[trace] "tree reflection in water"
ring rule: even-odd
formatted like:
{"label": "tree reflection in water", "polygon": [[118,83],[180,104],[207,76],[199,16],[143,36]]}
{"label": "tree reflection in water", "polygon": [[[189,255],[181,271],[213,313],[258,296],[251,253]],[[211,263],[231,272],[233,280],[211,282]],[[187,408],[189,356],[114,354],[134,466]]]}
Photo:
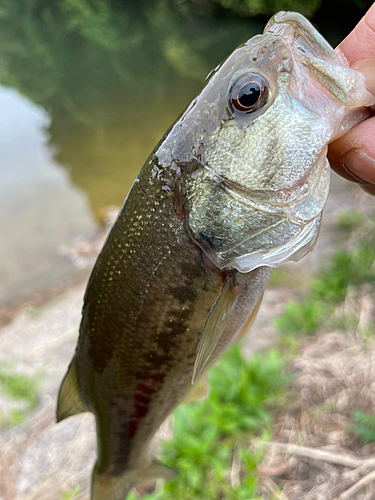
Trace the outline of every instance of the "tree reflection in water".
{"label": "tree reflection in water", "polygon": [[73,182],[86,191],[96,215],[100,220],[109,204],[121,205],[126,194],[139,169],[162,135],[202,86],[202,82],[210,70],[237,45],[261,30],[263,26],[243,21],[213,20],[183,15],[164,2],[117,2],[74,0],[55,1],[39,0],[25,1],[3,4],[0,14],[1,52],[0,78],[3,84],[15,88],[46,109],[52,118],[49,128],[50,140],[56,160],[69,170]]}
{"label": "tree reflection in water", "polygon": [[[296,9],[307,15],[314,13],[322,4],[317,16],[330,22],[328,32],[337,42],[330,19],[337,16],[337,0],[273,0],[269,2],[258,0],[204,0],[200,1],[131,0],[2,0],[0,8],[0,80],[3,84],[15,88],[46,109],[52,118],[49,133],[56,160],[69,170],[73,182],[87,192],[91,205],[100,220],[109,204],[120,205],[139,169],[162,135],[202,86],[203,81],[208,72],[238,45],[263,29],[266,18],[247,19],[238,17],[262,14],[267,16],[280,9]],[[352,26],[370,1],[363,0],[359,9],[357,0],[342,0],[352,6],[344,11]],[[341,27],[346,34],[349,29],[346,25]],[[207,15],[199,16],[191,11]]]}

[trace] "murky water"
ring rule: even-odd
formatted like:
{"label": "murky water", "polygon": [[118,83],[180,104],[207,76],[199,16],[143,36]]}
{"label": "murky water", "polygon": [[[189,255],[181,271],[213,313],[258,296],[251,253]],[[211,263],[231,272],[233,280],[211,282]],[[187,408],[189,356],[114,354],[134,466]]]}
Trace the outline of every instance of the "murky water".
{"label": "murky water", "polygon": [[0,92],[0,305],[25,300],[39,288],[67,280],[75,271],[74,264],[60,255],[58,250],[61,245],[73,245],[78,238],[90,238],[100,225],[109,206],[120,206],[137,173],[157,142],[202,86],[205,75],[240,43],[262,30],[264,24],[238,20],[210,20],[185,15],[163,2],[124,2],[117,4],[64,1],[59,3],[46,1],[8,3],[0,13],[0,81],[4,84]]}
{"label": "murky water", "polygon": [[73,242],[76,238],[89,237],[95,230],[97,223],[92,215],[86,195],[72,184],[68,172],[54,161],[51,149],[47,146],[48,136],[46,132],[50,123],[47,113],[13,90],[3,87],[0,90],[0,218],[0,302],[11,302],[12,298],[26,299],[34,292],[56,280],[60,280],[73,271],[69,261],[58,256],[57,250],[61,244]]}

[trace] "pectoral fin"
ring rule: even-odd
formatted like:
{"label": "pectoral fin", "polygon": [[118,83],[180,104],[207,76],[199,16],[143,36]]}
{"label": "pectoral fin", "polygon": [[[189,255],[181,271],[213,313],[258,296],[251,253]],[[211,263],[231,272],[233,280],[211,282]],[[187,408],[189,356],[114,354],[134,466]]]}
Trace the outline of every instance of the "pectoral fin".
{"label": "pectoral fin", "polygon": [[89,411],[83,401],[80,395],[76,370],[75,357],[70,365],[67,373],[63,381],[59,392],[56,416],[57,423],[70,416]]}
{"label": "pectoral fin", "polygon": [[263,298],[263,293],[262,293],[255,305],[249,316],[239,332],[236,336],[234,340],[232,341],[231,345],[233,345],[242,339],[242,338],[248,331],[252,325],[256,317]]}
{"label": "pectoral fin", "polygon": [[234,285],[232,276],[228,276],[220,293],[210,311],[203,328],[197,350],[197,354],[193,371],[192,384],[195,384],[198,378],[214,349],[223,332],[226,322],[227,317],[234,307],[236,303],[238,295]]}

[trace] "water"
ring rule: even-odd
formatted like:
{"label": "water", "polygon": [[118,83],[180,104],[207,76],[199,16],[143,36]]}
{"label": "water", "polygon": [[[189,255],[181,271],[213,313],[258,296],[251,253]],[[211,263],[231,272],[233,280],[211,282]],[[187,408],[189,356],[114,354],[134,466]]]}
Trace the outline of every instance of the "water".
{"label": "water", "polygon": [[264,22],[251,22],[243,20],[205,19],[189,16],[164,2],[103,2],[87,3],[80,1],[21,1],[3,3],[0,9],[0,80],[3,85],[0,92],[0,303],[9,305],[26,300],[42,288],[67,282],[76,272],[75,265],[58,251],[61,245],[73,245],[79,239],[90,239],[98,229],[109,206],[120,206],[140,168],[160,138],[200,89],[207,74],[239,44],[262,30]]}
{"label": "water", "polygon": [[48,136],[46,132],[50,123],[49,115],[40,107],[36,106],[14,90],[3,87],[0,90],[0,195],[1,202],[0,219],[0,303],[10,302],[16,298],[25,299],[41,288],[61,279],[72,272],[70,261],[59,258],[56,252],[60,245],[72,243],[76,238],[90,236],[95,230],[97,224],[90,210],[86,195],[72,184],[68,173],[54,161],[51,149],[47,147]]}

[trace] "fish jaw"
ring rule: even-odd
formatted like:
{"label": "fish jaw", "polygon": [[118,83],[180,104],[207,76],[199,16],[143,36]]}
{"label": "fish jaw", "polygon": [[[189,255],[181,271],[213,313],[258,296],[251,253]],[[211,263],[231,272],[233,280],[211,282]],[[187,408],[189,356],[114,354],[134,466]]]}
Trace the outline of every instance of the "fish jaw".
{"label": "fish jaw", "polygon": [[[366,89],[364,76],[359,72],[349,68],[347,63],[343,58],[339,58],[335,51],[323,37],[301,14],[293,12],[278,12],[269,21],[264,30],[264,34],[274,34],[284,39],[289,45],[294,63],[294,70],[296,74],[291,77],[292,84],[291,89],[293,94],[303,102],[306,106],[310,106],[318,113],[329,117],[334,129],[333,140],[346,130],[339,126],[344,115],[351,114],[350,110],[355,109],[358,116],[356,123],[367,116],[361,118],[362,108],[375,105],[375,97]],[[350,126],[354,126],[353,118]],[[319,93],[321,98],[316,98]],[[322,92],[323,88],[327,92]]]}
{"label": "fish jaw", "polygon": [[[303,257],[313,246],[320,227],[320,215],[328,195],[329,185],[329,167],[325,157],[326,147],[331,131],[328,121],[303,107],[286,92],[280,92],[266,112],[248,126],[231,121],[226,123],[211,136],[205,154],[206,166],[193,173],[185,183],[188,224],[192,237],[219,268],[234,268],[242,272],[248,272],[259,266],[277,267],[288,260]],[[241,148],[237,148],[235,140],[239,134],[243,140]]]}
{"label": "fish jaw", "polygon": [[[210,133],[205,145],[201,168],[194,172],[186,182],[188,225],[192,237],[219,269],[233,268],[246,273],[259,266],[277,267],[288,260],[298,260],[313,248],[319,231],[321,216],[329,191],[329,165],[326,158],[327,145],[356,123],[367,117],[363,107],[374,103],[374,98],[366,89],[363,75],[347,67],[340,61],[332,48],[307,20],[298,13],[282,12],[273,17],[267,25],[263,35],[254,37],[233,54],[232,72],[227,92],[229,96],[231,85],[244,75],[254,73],[265,77],[269,86],[268,102],[254,113],[240,115],[232,110],[232,116]],[[237,61],[241,61],[241,69],[236,68]],[[230,62],[229,58],[217,74]]]}

